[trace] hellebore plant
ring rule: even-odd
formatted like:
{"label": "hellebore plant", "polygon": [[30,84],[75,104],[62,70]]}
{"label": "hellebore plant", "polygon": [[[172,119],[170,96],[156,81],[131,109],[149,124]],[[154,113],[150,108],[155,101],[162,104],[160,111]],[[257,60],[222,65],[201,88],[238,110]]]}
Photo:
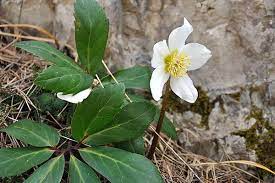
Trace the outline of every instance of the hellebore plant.
{"label": "hellebore plant", "polygon": [[[192,26],[185,20],[184,25],[174,30],[169,37],[169,48],[164,40],[155,45],[152,65],[155,69],[153,73],[148,67],[138,66],[118,71],[111,76],[109,70],[105,75],[100,68],[106,64],[102,62],[108,37],[109,23],[104,11],[95,0],[76,0],[75,7],[75,39],[77,51],[79,58],[78,63],[47,43],[35,41],[26,41],[18,42],[15,46],[51,63],[49,67],[38,74],[34,81],[36,85],[47,91],[57,94],[57,98],[72,103],[73,109],[73,114],[68,126],[62,127],[59,131],[43,122],[37,122],[30,119],[23,119],[12,124],[0,131],[19,140],[27,146],[16,148],[0,148],[0,177],[7,177],[19,175],[27,171],[28,178],[24,175],[24,182],[29,183],[43,182],[58,183],[65,179],[72,183],[101,182],[99,175],[114,183],[162,183],[163,179],[154,164],[145,157],[145,148],[143,138],[145,132],[151,124],[157,122],[157,134],[161,131],[171,138],[176,140],[177,136],[174,125],[165,115],[170,88],[167,86],[161,110],[149,100],[138,94],[135,89],[151,91],[154,99],[159,101],[165,83],[170,79],[171,89],[181,98],[189,102],[195,102],[198,94],[191,80],[187,75],[187,71],[196,69],[202,66],[211,56],[210,51],[203,46],[195,43],[185,44],[185,40],[192,31]],[[157,135],[155,135],[148,157],[152,159],[158,140]]]}
{"label": "hellebore plant", "polygon": [[[73,103],[69,105],[73,112],[68,112],[68,121],[63,121],[61,126],[58,130],[46,124],[46,121],[37,122],[32,119],[23,119],[11,124],[6,128],[0,129],[0,131],[21,141],[27,146],[16,148],[0,148],[0,177],[8,177],[23,174],[24,182],[43,182],[58,183],[67,179],[70,183],[101,182],[99,175],[115,183],[124,183],[133,182],[140,183],[147,182],[158,183],[163,182],[161,175],[153,163],[145,157],[145,149],[143,137],[150,124],[156,122],[160,114],[160,109],[150,101],[139,95],[135,94],[135,90],[150,90],[150,84],[151,71],[148,67],[136,66],[114,73],[115,81],[109,76],[110,72],[104,73],[102,69],[103,59],[109,31],[109,23],[104,11],[95,0],[75,0],[75,41],[79,59],[77,63],[71,58],[63,54],[52,45],[43,42],[33,41],[24,41],[14,44],[17,48],[29,52],[43,60],[49,61],[51,65],[36,76],[34,83],[45,91],[58,94],[56,100],[61,99]],[[175,128],[169,118],[164,118],[164,124],[162,131],[175,140],[177,137]],[[40,120],[40,117],[32,116],[31,117]]]}
{"label": "hellebore plant", "polygon": [[190,43],[186,44],[186,40],[193,30],[192,25],[184,18],[184,25],[175,29],[170,33],[168,41],[168,46],[166,40],[161,41],[155,44],[153,50],[153,56],[151,62],[152,67],[156,69],[153,71],[150,83],[151,92],[154,100],[159,101],[162,95],[163,89],[165,83],[170,81],[170,85],[167,84],[164,98],[162,104],[162,108],[156,131],[152,144],[148,157],[151,159],[154,153],[158,140],[158,134],[161,129],[164,117],[164,114],[167,108],[167,101],[169,97],[170,88],[177,96],[186,101],[190,103],[194,103],[198,96],[198,91],[194,86],[192,81],[186,72],[198,69],[204,65],[208,60],[211,56],[211,51],[203,45],[196,43]]}

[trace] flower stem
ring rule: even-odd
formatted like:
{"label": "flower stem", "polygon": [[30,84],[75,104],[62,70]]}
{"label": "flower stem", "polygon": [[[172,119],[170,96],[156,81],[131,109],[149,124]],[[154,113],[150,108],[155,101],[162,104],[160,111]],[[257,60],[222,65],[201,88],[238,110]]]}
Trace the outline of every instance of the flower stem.
{"label": "flower stem", "polygon": [[159,138],[159,136],[163,123],[165,115],[165,113],[168,107],[169,96],[170,92],[170,87],[169,82],[167,82],[164,97],[162,102],[162,106],[156,129],[156,133],[155,131],[154,135],[151,147],[150,147],[148,155],[147,154],[148,159],[152,159],[155,152],[155,150],[157,146]]}

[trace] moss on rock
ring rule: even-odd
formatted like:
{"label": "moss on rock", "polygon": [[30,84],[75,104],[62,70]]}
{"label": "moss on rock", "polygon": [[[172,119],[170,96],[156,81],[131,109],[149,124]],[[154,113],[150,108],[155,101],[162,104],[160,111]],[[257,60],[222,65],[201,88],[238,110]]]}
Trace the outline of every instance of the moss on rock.
{"label": "moss on rock", "polygon": [[229,96],[237,101],[240,101],[241,93],[242,92],[235,92],[237,93],[228,94]]}
{"label": "moss on rock", "polygon": [[258,107],[253,106],[250,115],[246,118],[249,119],[254,118],[256,121],[254,125],[250,128],[245,130],[241,130],[233,133],[233,135],[237,135],[245,138],[246,140],[246,145],[248,149],[255,150],[258,160],[258,162],[274,170],[275,164],[275,129],[270,126],[268,120],[264,119],[262,109],[256,108]]}
{"label": "moss on rock", "polygon": [[192,112],[200,114],[202,117],[200,124],[201,124],[201,127],[206,127],[207,129],[209,128],[208,123],[209,116],[214,106],[214,103],[216,102],[211,102],[208,96],[206,91],[202,90],[201,86],[197,88],[199,94],[198,98],[196,102],[192,104],[189,103],[184,101],[182,102],[179,101],[177,96],[174,94],[171,95],[170,104],[172,110],[177,112],[182,113],[186,111],[192,111]]}

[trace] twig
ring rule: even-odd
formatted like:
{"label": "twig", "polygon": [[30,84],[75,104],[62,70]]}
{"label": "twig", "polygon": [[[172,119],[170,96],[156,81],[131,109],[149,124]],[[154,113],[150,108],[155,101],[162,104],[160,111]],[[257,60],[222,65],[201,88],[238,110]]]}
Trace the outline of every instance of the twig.
{"label": "twig", "polygon": [[49,32],[43,28],[35,25],[27,24],[2,24],[1,26],[0,24],[0,28],[5,27],[21,28],[28,28],[35,29],[40,32],[44,34],[50,38],[55,40],[56,41],[58,40]]}
{"label": "twig", "polygon": [[[18,37],[11,42],[2,48],[1,47],[0,51],[2,51],[6,49],[12,45],[16,42],[17,42],[19,38]],[[1,28],[1,24],[0,26]]]}
{"label": "twig", "polygon": [[199,181],[203,183],[203,182],[199,177],[190,166],[184,159],[183,161],[183,158],[177,154],[173,148],[157,133],[154,129],[155,128],[150,127],[153,132],[158,135],[159,139],[171,150],[174,154],[175,155],[187,166]]}
{"label": "twig", "polygon": [[[275,175],[275,172],[268,168],[262,165],[251,161],[243,160],[237,160],[233,161],[225,161],[216,163],[212,162],[206,163],[200,163],[200,165],[211,165],[226,164],[243,164],[256,167],[264,170],[269,172],[274,175]],[[194,164],[193,166],[195,166]]]}
{"label": "twig", "polygon": [[52,115],[51,113],[47,111],[46,113],[50,116],[57,125],[62,129],[63,127]]}
{"label": "twig", "polygon": [[[118,81],[117,80],[109,69],[107,65],[105,63],[103,59],[102,62],[104,66],[108,73],[116,83],[117,85],[118,83]],[[132,101],[129,96],[125,93],[125,95],[126,99],[130,102],[132,102]]]}
{"label": "twig", "polygon": [[[45,38],[30,36],[26,36],[17,34],[7,33],[0,31],[0,35],[12,37],[23,39],[33,40],[38,41],[46,42],[50,43],[57,44],[55,39]],[[68,44],[65,44],[65,46],[71,50],[72,50],[73,54],[74,53],[76,52],[74,48]]]}
{"label": "twig", "polygon": [[67,140],[78,143],[79,142],[75,140],[67,137],[65,136],[60,135],[60,137],[61,137]]}
{"label": "twig", "polygon": [[97,74],[95,75],[102,88],[104,88],[104,86],[101,81],[98,75]]}
{"label": "twig", "polygon": [[157,145],[158,144],[159,134],[161,130],[165,115],[165,113],[168,107],[168,103],[170,91],[170,86],[168,83],[166,86],[166,89],[164,97],[162,102],[162,106],[159,118],[156,129],[156,133],[154,135],[151,147],[150,147],[148,155],[147,154],[148,159],[152,159]]}
{"label": "twig", "polygon": [[7,33],[0,31],[0,35],[12,37],[26,39],[40,41],[52,43],[54,43],[56,42],[52,39],[38,37],[30,36],[25,36],[17,34]]}
{"label": "twig", "polygon": [[60,116],[65,110],[69,104],[67,103],[65,106],[60,112],[57,116],[60,117]]}

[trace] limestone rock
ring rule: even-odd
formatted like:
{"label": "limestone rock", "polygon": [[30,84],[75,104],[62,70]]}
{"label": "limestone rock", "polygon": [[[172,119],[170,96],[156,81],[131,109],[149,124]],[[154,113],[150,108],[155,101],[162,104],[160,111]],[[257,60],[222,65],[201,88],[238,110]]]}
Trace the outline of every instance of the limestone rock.
{"label": "limestone rock", "polygon": [[54,27],[54,33],[56,37],[59,41],[61,45],[62,46],[70,40],[70,37],[72,41],[74,37],[73,33],[74,29],[74,21],[73,14],[74,10],[73,8],[74,0],[56,0],[55,2],[54,0],[55,6],[55,15],[53,23]]}
{"label": "limestone rock", "polygon": [[32,24],[44,27],[45,28],[50,31],[54,30],[53,29],[53,25],[54,15],[53,7],[51,1],[45,0],[23,0],[25,1],[19,0],[2,0],[0,6],[0,10],[1,12],[8,21],[15,23],[25,23]]}

